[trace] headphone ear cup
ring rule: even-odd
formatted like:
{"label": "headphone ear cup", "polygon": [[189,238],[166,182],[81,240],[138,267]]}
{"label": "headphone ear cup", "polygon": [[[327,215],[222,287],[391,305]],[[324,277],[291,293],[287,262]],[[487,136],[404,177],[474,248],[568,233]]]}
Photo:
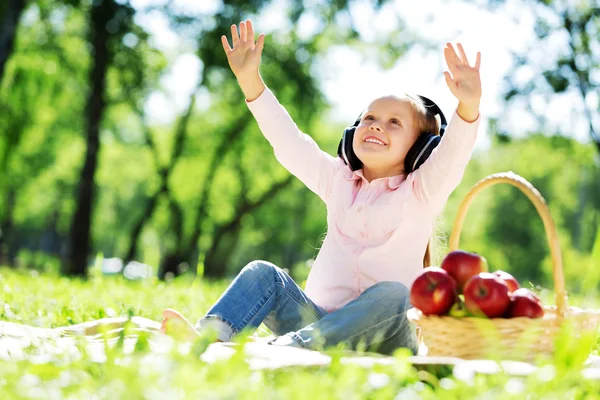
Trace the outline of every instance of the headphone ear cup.
{"label": "headphone ear cup", "polygon": [[440,135],[435,135],[428,133],[420,135],[408,152],[405,158],[405,171],[407,174],[416,170],[428,159],[432,152],[439,143],[441,139]]}
{"label": "headphone ear cup", "polygon": [[362,168],[364,164],[360,160],[356,155],[353,149],[353,139],[356,128],[355,126],[351,126],[353,127],[346,128],[338,146],[338,156],[348,165],[349,165],[352,171],[355,171]]}

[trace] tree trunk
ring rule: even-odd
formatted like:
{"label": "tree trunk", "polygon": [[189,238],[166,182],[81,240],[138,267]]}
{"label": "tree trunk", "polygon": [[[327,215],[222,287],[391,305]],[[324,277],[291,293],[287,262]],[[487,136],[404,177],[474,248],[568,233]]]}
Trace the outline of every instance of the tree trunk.
{"label": "tree trunk", "polygon": [[86,107],[86,118],[87,144],[84,165],[80,175],[77,200],[77,207],[72,220],[70,232],[70,253],[69,262],[65,263],[63,272],[68,275],[86,276],[87,272],[87,260],[90,249],[90,236],[92,216],[95,193],[95,184],[94,180],[99,152],[99,131],[106,104],[104,97],[107,72],[112,56],[107,44],[109,37],[106,27],[118,8],[114,7],[113,0],[105,0],[92,6],[91,13],[90,42],[94,51],[93,63],[90,72],[90,84],[91,90]]}
{"label": "tree trunk", "polygon": [[231,231],[224,231],[215,238],[214,244],[206,253],[204,263],[204,277],[211,278],[222,278],[226,276],[227,272],[227,268],[231,263],[231,259],[239,242],[241,235],[241,225],[237,224]]}
{"label": "tree trunk", "polygon": [[124,263],[126,264],[133,260],[136,256],[137,252],[137,244],[142,231],[145,224],[149,221],[152,216],[159,198],[161,191],[159,191],[149,200],[139,220],[135,223],[130,236],[130,245],[127,253],[124,259]]}
{"label": "tree trunk", "polygon": [[161,259],[158,274],[159,279],[164,280],[167,276],[167,274],[172,274],[172,276],[178,276],[183,272],[181,269],[181,264],[186,263],[191,257],[189,249],[182,247],[181,243],[183,242],[183,211],[176,202],[169,192],[167,193],[169,204],[169,208],[171,212],[171,224],[170,231],[174,232],[175,236],[175,246],[171,248],[167,248],[165,255]]}
{"label": "tree trunk", "polygon": [[0,5],[0,84],[2,80],[5,69],[5,66],[13,51],[16,37],[16,33],[20,16],[25,7],[25,0],[2,0],[4,4]]}
{"label": "tree trunk", "polygon": [[[272,185],[260,198],[253,202],[251,202],[245,197],[245,193],[242,194],[244,197],[239,208],[234,216],[229,222],[218,227],[215,231],[211,248],[207,251],[205,261],[204,276],[213,278],[219,278],[224,277],[227,269],[227,264],[222,262],[218,263],[214,262],[218,258],[219,249],[221,240],[228,235],[235,235],[235,232],[241,230],[241,221],[244,216],[252,212],[269,201],[281,190],[290,185],[294,178],[291,174],[287,179]],[[197,243],[194,243],[194,247],[190,249],[190,254],[193,254],[193,250],[197,247]],[[237,244],[236,238],[232,236],[234,244]]]}
{"label": "tree trunk", "polygon": [[44,253],[57,256],[60,256],[61,244],[63,239],[60,234],[58,230],[58,222],[60,214],[60,204],[57,204],[56,208],[52,212],[50,216],[45,230],[41,234],[39,246],[39,250]]}
{"label": "tree trunk", "polygon": [[16,193],[14,189],[8,191],[6,198],[7,200],[4,216],[0,222],[0,265],[14,266],[14,258],[17,249],[14,248],[16,244],[14,238],[15,234],[14,229],[14,222],[13,215]]}
{"label": "tree trunk", "polygon": [[302,239],[302,231],[303,223],[307,215],[307,210],[306,205],[308,201],[308,196],[309,192],[305,190],[302,190],[300,196],[300,201],[290,222],[292,225],[291,229],[293,233],[292,237],[289,243],[285,246],[283,254],[284,264],[289,269],[290,273],[293,271],[295,265],[300,259],[300,253],[297,249],[301,247],[299,243]]}
{"label": "tree trunk", "polygon": [[167,276],[174,277],[180,275],[180,265],[186,261],[187,255],[183,254],[177,250],[168,253],[162,257],[158,273],[158,278],[162,280],[167,279]]}
{"label": "tree trunk", "polygon": [[[125,264],[135,258],[137,253],[137,244],[144,226],[151,218],[155,210],[161,195],[166,194],[169,196],[168,180],[178,160],[182,153],[190,118],[195,107],[196,96],[194,91],[186,112],[179,121],[176,131],[172,153],[169,163],[166,167],[160,167],[159,172],[161,181],[159,190],[151,197],[146,207],[139,220],[135,223],[130,236],[130,246],[125,258]],[[159,166],[160,162],[157,149],[149,128],[145,123],[143,114],[141,110],[137,110],[143,125],[146,138],[146,142],[152,151],[156,165]],[[173,205],[174,200],[169,197],[171,204],[171,209],[174,210]]]}
{"label": "tree trunk", "polygon": [[[168,272],[172,272],[176,276],[180,274],[179,265],[183,262],[188,262],[191,269],[195,272],[199,253],[197,243],[201,234],[201,225],[204,219],[208,195],[211,190],[217,170],[222,162],[225,158],[225,154],[230,150],[232,145],[243,130],[250,118],[250,113],[245,113],[236,121],[230,126],[226,128],[226,132],[217,135],[223,138],[217,149],[213,154],[211,163],[208,169],[200,197],[198,211],[195,222],[194,230],[191,235],[191,239],[187,242],[183,242],[183,213],[172,198],[170,198],[170,206],[174,222],[181,221],[175,224],[175,232],[178,238],[178,249],[171,251],[167,251],[160,263],[159,274],[159,278],[163,279]],[[183,136],[175,141],[174,147],[180,150],[183,146]]]}
{"label": "tree trunk", "polygon": [[[247,112],[236,121],[229,127],[225,133],[220,135],[223,139],[216,150],[213,154],[211,163],[207,171],[207,175],[204,181],[204,185],[201,194],[193,232],[187,247],[191,249],[197,248],[197,243],[202,233],[201,226],[207,215],[207,209],[208,199],[217,170],[225,158],[226,153],[231,149],[244,129],[251,117],[251,113]],[[193,249],[190,254],[194,253]]]}

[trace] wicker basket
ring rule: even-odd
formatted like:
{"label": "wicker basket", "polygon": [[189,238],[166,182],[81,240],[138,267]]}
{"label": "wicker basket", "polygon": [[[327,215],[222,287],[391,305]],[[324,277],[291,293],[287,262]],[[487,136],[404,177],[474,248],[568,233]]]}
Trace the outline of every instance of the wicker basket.
{"label": "wicker basket", "polygon": [[411,308],[407,313],[408,319],[416,325],[420,342],[424,341],[428,350],[427,356],[448,356],[471,359],[496,358],[531,361],[540,353],[552,354],[554,349],[554,340],[560,329],[565,323],[570,323],[575,332],[594,329],[600,321],[600,310],[583,309],[567,306],[567,302],[560,250],[555,226],[546,204],[540,193],[525,179],[511,172],[490,175],[474,185],[460,205],[449,241],[449,252],[458,249],[458,241],[467,210],[473,199],[484,189],[499,183],[507,183],[515,186],[525,193],[535,206],[542,219],[549,244],[552,260],[555,297],[556,305],[544,306],[545,316],[539,319],[532,319],[524,317],[512,318],[482,318],[470,317],[458,318],[449,316],[423,315],[419,309]]}

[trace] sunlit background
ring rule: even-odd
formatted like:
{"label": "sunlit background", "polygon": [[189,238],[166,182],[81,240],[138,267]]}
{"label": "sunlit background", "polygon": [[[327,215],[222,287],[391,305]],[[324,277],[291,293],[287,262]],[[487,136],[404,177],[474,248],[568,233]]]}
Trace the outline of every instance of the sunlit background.
{"label": "sunlit background", "polygon": [[[477,51],[482,51],[481,75],[484,92],[481,107],[483,119],[504,117],[503,127],[513,134],[522,134],[536,127],[535,119],[521,105],[516,105],[506,114],[501,92],[507,88],[502,80],[514,70],[513,53],[521,53],[536,46],[535,24],[536,19],[532,10],[520,1],[509,0],[499,8],[484,7],[484,3],[452,0],[408,1],[389,1],[379,10],[374,10],[370,1],[352,1],[347,14],[339,23],[346,26],[350,17],[361,36],[368,42],[380,37],[393,34],[409,38],[416,32],[428,45],[417,42],[406,55],[385,69],[365,53],[341,43],[336,44],[319,57],[318,67],[314,70],[331,105],[331,118],[342,123],[351,123],[370,100],[384,94],[408,92],[423,94],[435,100],[446,114],[451,114],[457,102],[447,88],[442,72],[447,69],[442,50],[447,42],[462,43],[472,63]],[[163,91],[152,95],[148,100],[146,109],[153,120],[169,123],[186,106],[190,93],[194,88],[202,62],[191,52],[187,52],[181,45],[186,38],[176,35],[169,27],[165,17],[156,12],[138,16],[138,23],[152,34],[152,42],[161,50],[173,54],[170,69],[161,80]],[[567,130],[578,140],[590,142],[587,123],[580,113],[573,112],[573,106],[580,107],[581,99],[576,95],[565,94],[548,102],[543,96],[535,96],[531,100],[535,109],[546,114],[548,126],[554,129]],[[291,23],[279,17],[289,6],[290,1],[276,0],[257,16],[247,15],[254,21],[257,32],[273,35],[293,28]],[[175,7],[192,15],[208,19],[222,7],[222,2],[215,0],[194,1],[190,0],[173,1]],[[566,37],[557,34],[540,49],[540,53],[534,60],[549,64],[567,48]],[[318,14],[308,11],[300,20],[296,28],[301,36],[308,37],[323,29],[323,21]],[[523,69],[516,78],[523,83],[539,72],[538,65]],[[165,1],[138,0],[131,3],[138,10],[150,5],[164,4]],[[483,123],[478,146],[488,146],[487,125]],[[598,108],[598,93],[592,93],[589,100],[591,109]],[[206,108],[210,101],[208,94],[198,104],[199,109]],[[393,32],[400,26],[407,26],[407,32]],[[319,2],[307,1],[307,8]],[[600,79],[596,70],[594,79]],[[230,31],[223,33],[230,38]]]}
{"label": "sunlit background", "polygon": [[[593,329],[593,312],[600,313],[600,0],[0,0],[0,398],[135,398],[310,398],[487,398],[598,398],[600,336]],[[528,181],[544,198],[554,223],[545,227],[531,200],[516,188],[505,184],[489,187],[472,199],[460,233],[459,248],[486,257],[490,271],[505,270],[549,306],[556,305],[555,284],[563,278],[570,306],[591,309],[577,319],[592,328],[561,331],[554,356],[535,367],[512,363],[501,367],[478,360],[453,370],[440,359],[418,371],[414,359],[369,357],[354,365],[337,351],[330,367],[322,365],[322,354],[294,349],[304,356],[260,350],[254,360],[239,352],[227,362],[206,353],[212,339],[203,336],[187,347],[157,332],[165,308],[174,308],[193,322],[207,313],[243,268],[254,260],[266,260],[284,269],[303,290],[327,231],[327,210],[321,199],[281,166],[251,114],[222,49],[220,35],[230,36],[230,26],[248,18],[267,38],[259,72],[300,128],[334,156],[343,131],[375,96],[407,92],[431,97],[450,118],[458,103],[445,84],[443,49],[447,42],[463,44],[471,63],[481,51],[481,119],[476,146],[462,179],[435,222],[430,265],[437,266],[448,253],[449,234],[459,232],[454,220],[474,184],[491,175],[511,171]],[[424,331],[425,344],[435,333],[450,346],[464,330],[444,329],[436,321],[435,330]],[[272,361],[303,365],[274,371],[254,370],[249,364],[272,366]],[[523,321],[498,319],[491,323],[506,323],[512,343]],[[545,330],[542,337],[526,335],[535,346],[547,344],[550,337]],[[547,233],[555,232],[559,244],[550,252]],[[488,379],[469,370],[475,364],[492,374]],[[553,327],[569,327],[568,320],[548,318]],[[307,353],[318,358],[319,368],[307,367]],[[236,345],[212,346],[232,354]],[[149,331],[133,322],[145,318]],[[261,323],[258,334],[273,334]],[[397,268],[406,268],[399,250]],[[539,352],[531,349],[520,354],[528,357]],[[486,343],[496,342],[485,329]]]}
{"label": "sunlit background", "polygon": [[[532,182],[547,200],[559,228],[565,261],[591,269],[600,215],[598,183],[599,75],[598,6],[594,1],[546,2],[529,0],[333,1],[106,0],[94,3],[86,0],[24,2],[22,9],[3,8],[3,18],[16,24],[0,40],[15,45],[2,47],[0,138],[0,263],[13,267],[85,276],[91,269],[131,277],[188,275],[210,277],[232,276],[253,259],[268,259],[290,271],[303,282],[326,233],[325,207],[318,198],[280,166],[249,112],[222,50],[220,35],[230,36],[230,26],[250,17],[257,33],[268,34],[260,73],[302,129],[316,139],[322,149],[334,155],[342,132],[373,98],[384,94],[415,93],[434,99],[449,118],[458,104],[445,84],[443,49],[447,42],[463,44],[472,63],[478,50],[482,53],[482,116],[476,148],[461,184],[452,195],[438,223],[436,263],[441,260],[459,203],[473,184],[493,172],[514,171]],[[523,195],[510,188],[499,188],[475,201],[462,240],[465,247],[486,253],[492,263],[542,285],[551,285],[551,261],[539,217]],[[573,289],[592,289],[600,279],[583,282],[571,266]]]}

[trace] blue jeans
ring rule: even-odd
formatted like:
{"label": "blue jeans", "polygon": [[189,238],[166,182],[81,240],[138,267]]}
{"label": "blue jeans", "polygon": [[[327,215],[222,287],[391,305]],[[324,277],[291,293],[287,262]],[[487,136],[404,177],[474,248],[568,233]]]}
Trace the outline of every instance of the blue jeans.
{"label": "blue jeans", "polygon": [[339,309],[329,313],[312,301],[285,271],[271,263],[264,261],[254,261],[245,266],[218,300],[198,322],[195,327],[199,332],[208,327],[216,330],[218,339],[229,342],[236,335],[254,330],[263,322],[277,337],[268,344],[290,346],[320,350],[343,343],[343,347],[354,350],[360,349],[391,355],[395,349],[403,347],[409,348],[415,355],[418,347],[415,327],[406,319],[406,312],[411,306],[409,299],[409,290],[402,283],[387,281],[378,283],[366,289],[360,296]]}

